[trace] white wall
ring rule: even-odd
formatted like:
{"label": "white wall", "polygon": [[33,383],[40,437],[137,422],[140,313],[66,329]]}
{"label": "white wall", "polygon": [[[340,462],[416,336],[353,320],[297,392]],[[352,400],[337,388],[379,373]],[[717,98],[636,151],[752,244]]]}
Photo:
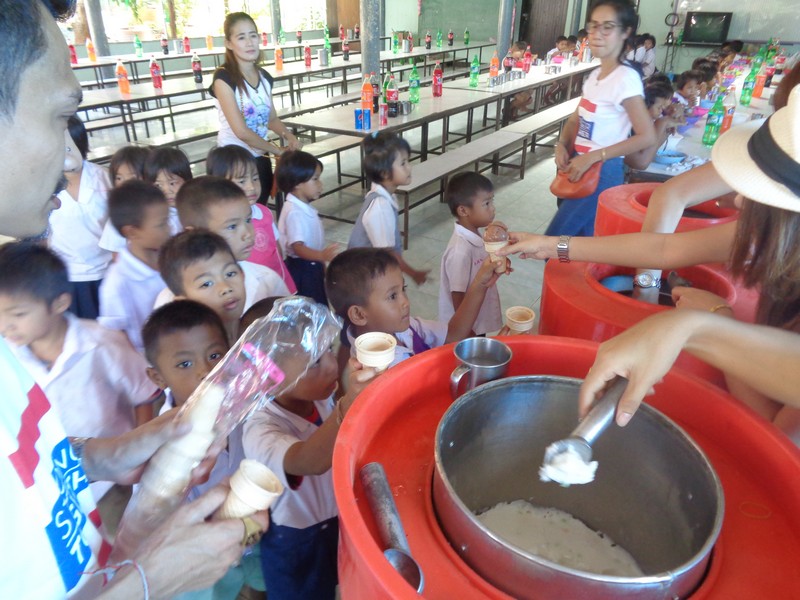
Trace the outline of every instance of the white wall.
{"label": "white wall", "polygon": [[392,30],[403,31],[411,31],[415,38],[415,44],[419,43],[417,39],[419,37],[418,30],[419,23],[418,16],[418,4],[417,0],[385,0],[385,19],[386,29],[383,35],[391,35]]}

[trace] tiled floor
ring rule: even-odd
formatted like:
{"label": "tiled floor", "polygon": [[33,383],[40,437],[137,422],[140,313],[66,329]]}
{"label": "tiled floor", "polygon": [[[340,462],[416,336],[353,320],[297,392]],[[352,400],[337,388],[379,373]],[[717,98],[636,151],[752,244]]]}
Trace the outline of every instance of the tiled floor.
{"label": "tiled floor", "polygon": [[[497,219],[505,222],[511,230],[542,232],[555,212],[555,200],[548,190],[554,173],[552,149],[540,146],[534,154],[529,153],[525,178],[520,181],[517,170],[501,168],[498,175],[484,172],[495,184],[495,200]],[[438,311],[439,275],[441,257],[453,230],[453,219],[446,205],[433,198],[410,212],[410,246],[403,256],[414,268],[430,270],[428,281],[420,287],[409,281],[408,291],[412,304],[412,315],[435,320]],[[529,306],[537,312],[541,291],[544,262],[514,258],[511,263],[515,272],[501,278],[498,283],[503,308],[515,305]],[[320,199],[316,207],[323,213],[339,215],[354,220],[364,196],[358,186],[354,186]],[[330,220],[324,220],[328,241],[340,242],[345,248],[352,225]],[[91,144],[96,146],[125,143],[117,131],[108,130],[92,135]],[[197,115],[180,116],[177,129],[189,128],[216,116],[211,111]],[[358,168],[359,152],[355,149],[342,153],[342,167],[344,172],[356,172]],[[325,167],[323,182],[333,187],[336,183],[335,158],[330,157],[323,160]],[[451,131],[466,129],[466,117],[451,119]],[[418,147],[419,131],[414,131],[404,134],[413,148]],[[430,127],[431,147],[441,134],[440,125],[435,124]],[[215,143],[212,139],[201,143],[210,148]]]}

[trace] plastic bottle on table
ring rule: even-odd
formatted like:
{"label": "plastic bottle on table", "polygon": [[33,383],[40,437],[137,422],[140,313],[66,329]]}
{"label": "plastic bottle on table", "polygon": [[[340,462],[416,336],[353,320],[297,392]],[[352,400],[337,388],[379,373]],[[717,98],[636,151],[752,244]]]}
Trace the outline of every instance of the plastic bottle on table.
{"label": "plastic bottle on table", "polygon": [[751,101],[756,81],[758,68],[753,68],[745,79],[742,86],[742,90],[740,98],[740,104],[743,106],[749,106]]}
{"label": "plastic bottle on table", "polygon": [[377,113],[379,109],[379,106],[381,98],[381,84],[380,77],[374,71],[370,73],[369,80],[372,86],[373,92],[373,99],[372,112]]}
{"label": "plastic bottle on table", "polygon": [[283,28],[280,28],[278,35],[278,44],[282,46],[286,44],[286,37]]}
{"label": "plastic bottle on table", "polygon": [[342,42],[342,57],[344,61],[349,61],[350,59],[350,48],[349,41],[345,38]]}
{"label": "plastic bottle on table", "polygon": [[130,83],[128,77],[128,72],[121,59],[118,59],[115,71],[118,82],[119,91],[123,94],[130,94]]}
{"label": "plastic bottle on table", "polygon": [[193,53],[191,65],[195,83],[202,83],[203,79],[202,64],[197,52]]}
{"label": "plastic bottle on table", "polygon": [[432,86],[433,96],[436,97],[441,97],[443,92],[443,72],[439,61],[436,61],[432,76],[433,80]]}
{"label": "plastic bottle on table", "polygon": [[188,35],[185,35],[183,39],[183,49],[185,53],[187,53],[191,52],[191,44]]}
{"label": "plastic bottle on table", "polygon": [[78,59],[76,49],[74,45],[69,43],[70,62],[73,66],[78,64]]}
{"label": "plastic bottle on table", "polygon": [[306,68],[310,68],[311,66],[311,61],[312,57],[310,45],[307,42],[304,48],[304,63]]}
{"label": "plastic bottle on table", "polygon": [[360,39],[360,26],[357,22],[354,27],[354,35],[355,39]]}
{"label": "plastic bottle on table", "polygon": [[214,47],[214,42],[213,37],[211,34],[207,34],[206,37],[206,46],[207,50],[212,51]]}
{"label": "plastic bottle on table", "polygon": [[723,102],[724,113],[722,123],[720,129],[720,135],[728,130],[731,126],[736,107],[735,86],[731,86],[725,95]]}
{"label": "plastic bottle on table", "polygon": [[87,56],[90,62],[96,62],[97,58],[96,51],[93,43],[91,39],[87,37],[85,45],[86,46]]}
{"label": "plastic bottle on table", "polygon": [[438,48],[442,48],[442,40],[443,40],[441,28],[440,27],[437,31],[436,47]]}
{"label": "plastic bottle on table", "polygon": [[448,42],[448,46],[453,46],[454,42],[454,34],[452,30],[453,29],[450,29],[447,36]]}
{"label": "plastic bottle on table", "polygon": [[388,99],[387,92],[390,79],[390,74],[391,73],[387,72],[384,78],[382,85],[382,92],[381,99],[383,103],[387,103]]}
{"label": "plastic bottle on table", "polygon": [[408,47],[408,52],[414,51],[413,50],[413,36],[410,30],[407,35]]}
{"label": "plastic bottle on table", "polygon": [[497,77],[499,73],[499,67],[500,63],[498,55],[496,49],[490,61],[490,77]]}
{"label": "plastic bottle on table", "polygon": [[530,45],[528,45],[525,52],[523,56],[523,69],[527,75],[530,71],[533,60],[533,56],[531,50]]}
{"label": "plastic bottle on table", "polygon": [[143,48],[142,43],[138,35],[135,35],[133,43],[134,47],[134,51],[136,56],[141,58],[143,55]]}
{"label": "plastic bottle on table", "polygon": [[297,30],[296,35],[296,40],[297,44],[301,44],[302,42],[302,32],[301,30]]}
{"label": "plastic bottle on table", "polygon": [[162,51],[164,55],[168,55],[169,53],[169,42],[167,37],[165,33],[161,36],[161,40],[160,43]]}
{"label": "plastic bottle on table", "polygon": [[342,24],[340,22],[339,31],[339,36],[340,40],[344,41],[345,39],[345,30]]}
{"label": "plastic bottle on table", "polygon": [[392,48],[392,53],[394,54],[398,54],[400,49],[399,34],[393,30],[392,35],[392,42],[391,40]]}
{"label": "plastic bottle on table", "polygon": [[514,61],[511,52],[510,47],[507,53],[503,60],[503,69],[505,73],[509,72],[513,69]]}
{"label": "plastic bottle on table", "polygon": [[721,94],[717,99],[714,105],[708,114],[702,140],[703,145],[710,147],[714,145],[720,133],[724,113],[723,98]]}
{"label": "plastic bottle on table", "polygon": [[409,78],[409,101],[413,104],[419,103],[420,98],[420,81],[418,71],[415,63],[414,62]]}
{"label": "plastic bottle on table", "polygon": [[364,79],[361,90],[361,109],[366,110],[373,111],[374,93],[373,87],[369,76],[365,76]]}
{"label": "plastic bottle on table", "polygon": [[390,74],[388,85],[386,91],[386,99],[388,107],[388,117],[397,117],[399,113],[399,109],[398,105],[399,101],[399,89],[397,83],[393,74]]}
{"label": "plastic bottle on table", "polygon": [[275,64],[275,69],[279,71],[283,70],[284,64],[283,50],[280,46],[276,47],[274,52]]}
{"label": "plastic bottle on table", "polygon": [[431,49],[432,39],[429,29],[426,33],[425,38],[425,47],[428,51],[429,50]]}
{"label": "plastic bottle on table", "polygon": [[464,42],[465,46],[469,45],[470,41],[470,32],[468,27],[466,27],[464,33]]}
{"label": "plastic bottle on table", "polygon": [[479,84],[480,68],[480,62],[477,55],[474,55],[470,66],[469,83],[469,87],[477,88]]}
{"label": "plastic bottle on table", "polygon": [[752,97],[760,98],[766,83],[767,75],[766,68],[766,63],[762,63],[761,67],[759,69],[753,89],[752,93]]}
{"label": "plastic bottle on table", "polygon": [[163,78],[161,74],[160,67],[153,54],[151,56],[149,67],[152,82],[155,89],[162,89],[163,85]]}

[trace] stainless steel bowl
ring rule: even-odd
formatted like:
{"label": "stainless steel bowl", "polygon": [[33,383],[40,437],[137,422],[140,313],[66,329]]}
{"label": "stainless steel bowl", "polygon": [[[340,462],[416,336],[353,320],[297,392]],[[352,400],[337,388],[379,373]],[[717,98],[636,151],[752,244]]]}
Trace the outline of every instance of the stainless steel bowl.
{"label": "stainless steel bowl", "polygon": [[[523,376],[487,383],[464,395],[447,410],[436,432],[433,501],[443,531],[459,555],[488,582],[517,598],[622,599],[671,599],[687,597],[702,581],[721,527],[724,501],[720,482],[702,451],[676,424],[645,404],[626,428],[612,426],[594,446],[593,458],[599,462],[596,480],[591,484],[566,488],[539,481],[538,472],[546,445],[569,434],[577,422],[577,398],[580,380],[546,376]],[[632,554],[646,576],[633,578],[602,575],[571,569],[532,555],[500,539],[481,524],[474,515],[497,504],[521,499],[529,500],[532,504],[565,510],[595,530],[604,532]]]}

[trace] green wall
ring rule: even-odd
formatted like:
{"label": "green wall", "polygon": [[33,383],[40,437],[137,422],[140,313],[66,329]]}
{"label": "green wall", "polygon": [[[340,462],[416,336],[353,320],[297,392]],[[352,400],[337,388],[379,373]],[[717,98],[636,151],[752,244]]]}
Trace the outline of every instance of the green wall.
{"label": "green wall", "polygon": [[[448,30],[453,29],[456,41],[463,41],[463,35],[465,28],[469,25],[471,41],[485,41],[496,38],[499,15],[500,0],[422,0],[423,9],[419,21],[419,31],[423,37],[426,30],[430,29],[435,42],[436,30],[441,27],[445,44]],[[414,0],[414,12],[416,15],[417,2]]]}

